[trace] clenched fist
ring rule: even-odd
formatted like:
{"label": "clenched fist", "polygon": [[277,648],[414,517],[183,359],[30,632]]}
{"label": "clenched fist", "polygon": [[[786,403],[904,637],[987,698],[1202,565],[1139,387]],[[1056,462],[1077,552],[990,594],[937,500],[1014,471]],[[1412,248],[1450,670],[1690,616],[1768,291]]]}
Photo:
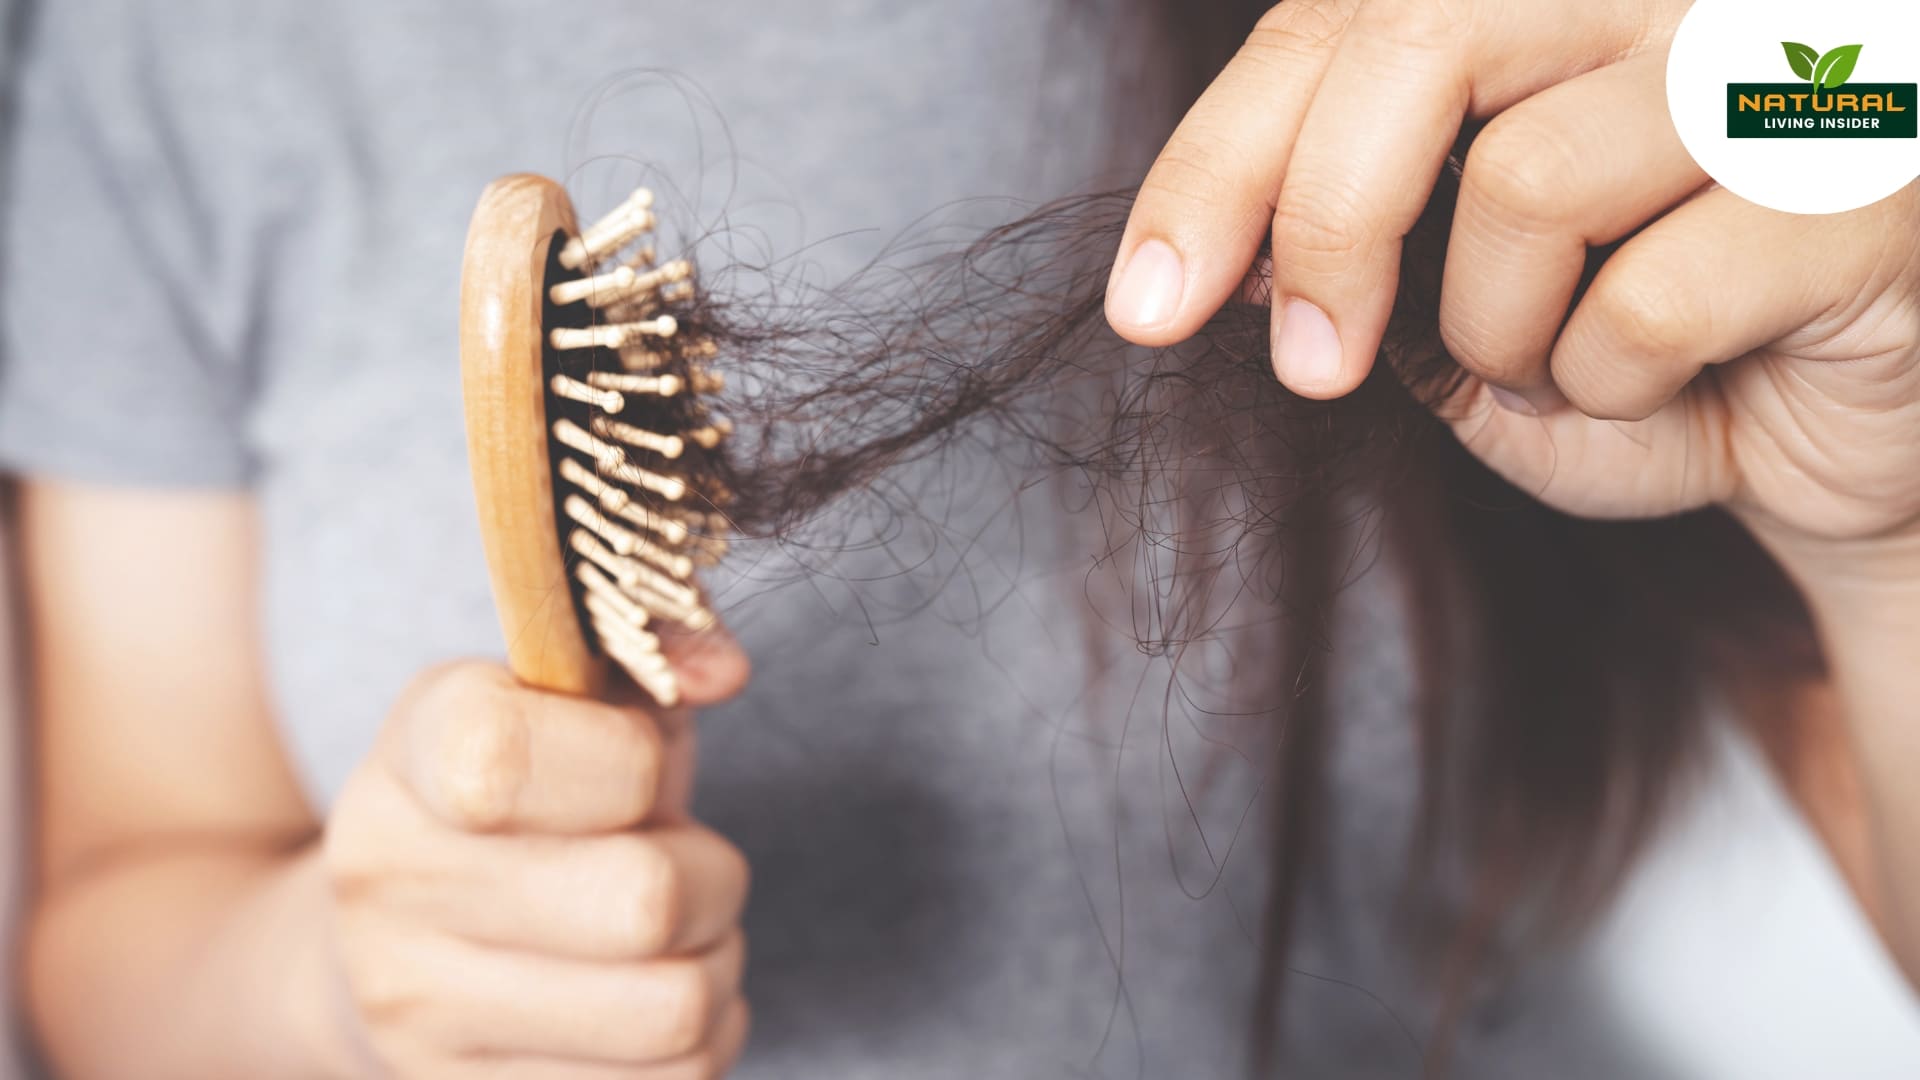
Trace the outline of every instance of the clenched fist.
{"label": "clenched fist", "polygon": [[[749,873],[740,851],[687,816],[693,746],[689,714],[571,698],[527,689],[494,664],[462,663],[428,671],[401,697],[374,752],[352,777],[328,822],[322,860],[333,898],[330,923],[348,1017],[369,1074],[404,1077],[694,1080],[723,1074],[744,1040],[748,1011],[739,993],[745,945],[738,925]],[[711,703],[735,693],[746,677],[745,659],[731,642],[715,637],[677,665],[691,705]]]}

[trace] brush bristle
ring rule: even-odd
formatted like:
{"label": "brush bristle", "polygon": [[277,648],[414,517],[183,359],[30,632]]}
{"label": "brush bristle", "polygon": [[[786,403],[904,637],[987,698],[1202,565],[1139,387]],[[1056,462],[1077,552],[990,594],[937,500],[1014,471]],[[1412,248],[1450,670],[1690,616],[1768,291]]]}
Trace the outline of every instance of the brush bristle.
{"label": "brush bristle", "polygon": [[732,424],[711,412],[706,397],[722,388],[721,377],[698,363],[716,356],[716,344],[683,316],[696,291],[693,266],[686,258],[654,265],[652,193],[643,188],[559,249],[546,284],[550,315],[548,398],[560,518],[584,622],[598,646],[664,707],[679,703],[679,686],[662,653],[656,623],[701,630],[715,621],[692,577],[696,567],[713,565],[724,553],[727,541],[716,533],[728,496],[722,447]]}

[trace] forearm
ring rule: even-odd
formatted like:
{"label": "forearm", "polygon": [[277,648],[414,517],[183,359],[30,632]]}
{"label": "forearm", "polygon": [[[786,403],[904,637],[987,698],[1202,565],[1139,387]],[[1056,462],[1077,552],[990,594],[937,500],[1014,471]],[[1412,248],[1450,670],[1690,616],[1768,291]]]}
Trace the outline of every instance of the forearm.
{"label": "forearm", "polygon": [[30,1008],[45,1049],[63,1076],[78,1080],[245,1077],[314,1079],[366,1075],[357,1067],[328,950],[325,885],[311,840],[296,847],[191,841],[126,852],[78,871],[50,888],[35,908],[29,933],[27,973]]}
{"label": "forearm", "polygon": [[[25,990],[40,1040],[62,1076],[75,1080],[327,1077],[352,1073],[340,1048],[354,1028],[333,1020],[337,981],[326,968],[329,899],[317,864],[319,825],[288,761],[274,722],[259,649],[256,524],[251,498],[240,492],[146,492],[29,481],[21,486],[18,518],[34,750],[36,893],[27,932]],[[125,543],[126,522],[134,522],[141,542]]]}
{"label": "forearm", "polygon": [[1770,545],[1798,580],[1813,611],[1865,795],[1873,878],[1878,884],[1884,934],[1909,980],[1920,986],[1920,781],[1915,778],[1920,766],[1920,529],[1907,536],[1812,549],[1788,543]]}

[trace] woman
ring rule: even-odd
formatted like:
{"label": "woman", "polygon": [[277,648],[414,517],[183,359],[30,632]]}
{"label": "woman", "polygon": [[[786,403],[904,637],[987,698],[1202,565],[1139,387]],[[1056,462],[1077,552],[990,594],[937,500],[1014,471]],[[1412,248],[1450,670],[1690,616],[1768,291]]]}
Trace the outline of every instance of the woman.
{"label": "woman", "polygon": [[[737,1075],[1049,1075],[1074,1069],[1203,1077],[1237,1072],[1255,974],[1229,889],[1193,906],[1150,852],[1162,822],[1132,820],[1032,734],[1020,693],[1057,675],[1043,617],[988,626],[979,645],[889,631],[883,657],[828,647],[782,665],[781,643],[823,636],[821,612],[789,598],[748,633],[762,662],[738,724],[709,712],[698,806],[717,832],[687,817],[690,743],[685,717],[534,696],[483,664],[413,671],[440,657],[496,649],[465,507],[446,320],[421,315],[452,294],[449,259],[468,192],[507,168],[500,146],[545,146],[557,110],[666,33],[676,69],[726,56],[709,85],[734,121],[808,93],[809,116],[847,116],[846,129],[794,141],[804,209],[862,222],[870,176],[913,162],[923,204],[1008,185],[981,163],[1028,160],[1024,137],[984,154],[971,139],[901,137],[971,86],[1005,96],[947,122],[982,138],[1038,93],[1030,78],[1060,56],[1009,53],[1009,42],[1065,39],[1028,31],[1031,5],[919,15],[849,9],[836,14],[879,35],[794,55],[794,12],[747,27],[677,10],[643,26],[621,5],[554,15],[471,3],[416,26],[377,5],[251,12],[245,25],[187,9],[145,27],[140,9],[73,3],[46,12],[26,98],[10,277],[15,360],[5,384],[4,452],[22,471],[43,780],[42,880],[29,967],[36,1019],[53,1058],[72,1075],[709,1075],[728,1067],[745,1036],[738,913],[747,876],[734,837],[759,881],[753,943],[758,1034]],[[1339,39],[1292,21],[1339,18],[1336,5],[1277,13],[1162,157],[1125,248],[1111,312],[1128,334],[1161,341],[1189,332],[1245,273],[1249,221],[1284,164],[1250,153],[1294,140],[1205,127],[1210,117],[1290,115],[1252,75],[1278,71],[1263,43]],[[1290,386],[1320,396],[1349,388],[1376,344],[1365,306],[1380,295],[1298,277],[1313,255],[1275,242],[1282,375],[1330,337],[1292,297],[1327,313],[1339,347],[1291,372]],[[73,394],[71,260],[106,251],[133,264],[87,294],[87,395]],[[718,641],[682,660],[691,703],[713,705],[739,692],[746,669],[739,649]],[[1152,236],[1182,263],[1177,291],[1131,283]],[[1532,1061],[1590,1052],[1596,1072],[1620,1061],[1548,1027],[1532,1032]],[[1104,818],[1111,857],[1077,867],[1072,822]],[[1392,1029],[1367,1007],[1322,1039]],[[963,490],[988,524],[999,511],[989,475]],[[1130,875],[1118,897],[1080,894],[1101,869]],[[1887,676],[1867,645],[1836,669]],[[232,134],[264,128],[299,137],[237,148]],[[1387,7],[1352,42],[1391,41]],[[221,71],[192,52],[204,40],[228,40]],[[1539,377],[1473,367],[1537,396]],[[885,138],[869,168],[848,170],[852,149]],[[1408,1068],[1392,1043],[1376,1049],[1385,1076]],[[1263,166],[1238,177],[1200,148]],[[1525,485],[1527,455],[1493,462]],[[1469,1075],[1502,1068],[1492,1056],[1459,1061]],[[1527,446],[1471,408],[1503,446]],[[1181,177],[1233,181],[1199,195]],[[1039,556],[1072,569],[1071,546]],[[1112,764],[1132,782],[1139,751]],[[1327,282],[1354,278],[1329,255]],[[1040,88],[1071,97],[1086,80]]]}

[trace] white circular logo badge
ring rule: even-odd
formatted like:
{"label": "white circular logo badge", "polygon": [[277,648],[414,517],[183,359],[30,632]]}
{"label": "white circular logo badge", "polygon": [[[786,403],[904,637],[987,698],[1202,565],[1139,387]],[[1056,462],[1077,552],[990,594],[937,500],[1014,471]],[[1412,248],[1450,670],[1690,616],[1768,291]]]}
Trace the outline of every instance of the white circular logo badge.
{"label": "white circular logo badge", "polygon": [[1667,95],[1673,121],[1686,148],[1706,172],[1723,187],[1759,205],[1793,213],[1820,214],[1852,210],[1884,199],[1920,177],[1920,99],[1920,5],[1908,0],[1697,0],[1678,28],[1667,65]]}

